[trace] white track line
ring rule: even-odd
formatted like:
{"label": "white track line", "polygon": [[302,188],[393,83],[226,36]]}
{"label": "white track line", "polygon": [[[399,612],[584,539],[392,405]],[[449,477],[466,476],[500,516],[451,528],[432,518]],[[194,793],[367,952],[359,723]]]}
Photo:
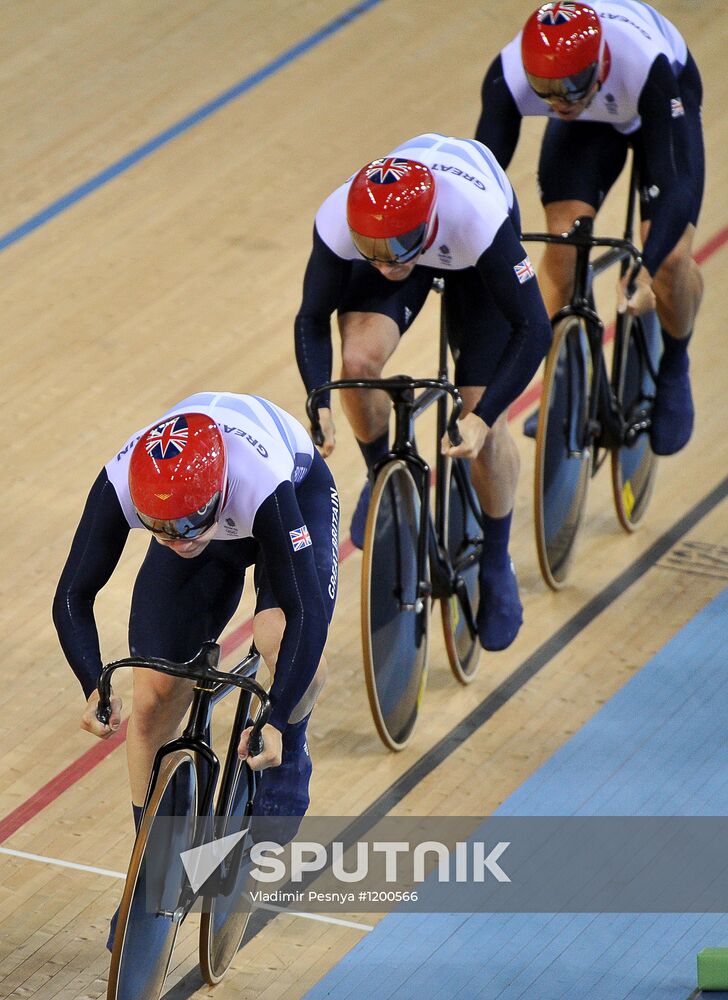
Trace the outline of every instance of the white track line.
{"label": "white track line", "polygon": [[282,913],[307,919],[339,925],[368,932],[374,930],[373,926],[333,917],[330,917],[318,914],[290,910],[269,904],[255,903],[253,908],[267,910],[278,913]]}
{"label": "white track line", "polygon": [[[77,870],[122,880],[126,878],[126,872],[120,872],[48,857],[26,852],[0,847],[0,853],[26,860],[34,861],[60,867]],[[374,929],[372,926],[328,916],[318,914],[293,911],[267,904],[255,904],[256,908],[277,912],[281,912],[306,919],[334,924],[368,932]]]}
{"label": "white track line", "polygon": [[0,853],[20,858],[39,862],[61,867],[92,873],[114,878],[122,879],[126,879],[126,872],[120,872],[81,864],[34,854],[16,850],[0,847]]}

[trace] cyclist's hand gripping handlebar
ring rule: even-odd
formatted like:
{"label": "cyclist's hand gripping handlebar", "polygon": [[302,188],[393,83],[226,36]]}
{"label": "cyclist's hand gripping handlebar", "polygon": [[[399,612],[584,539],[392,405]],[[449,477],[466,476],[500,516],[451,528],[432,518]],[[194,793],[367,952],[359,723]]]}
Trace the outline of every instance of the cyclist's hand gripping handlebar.
{"label": "cyclist's hand gripping handlebar", "polygon": [[319,418],[319,406],[317,402],[317,397],[325,391],[328,387],[321,387],[314,390],[308,395],[306,403],[306,409],[311,428],[311,435],[314,442],[317,447],[322,447],[324,444],[324,435]]}
{"label": "cyclist's hand gripping handlebar", "polygon": [[462,409],[462,398],[458,392],[453,398],[453,407],[447,425],[447,435],[452,446],[456,447],[462,443],[462,437],[458,425],[458,419]]}
{"label": "cyclist's hand gripping handlebar", "polygon": [[[221,648],[215,642],[205,642],[197,654],[189,661],[179,663],[156,657],[131,657],[112,662],[104,667],[98,682],[99,701],[95,716],[106,726],[111,716],[111,679],[114,672],[121,667],[149,668],[168,675],[194,680],[200,685],[212,690],[231,685],[251,692],[259,700],[259,709],[254,722],[249,743],[252,756],[262,752],[263,744],[261,730],[267,724],[271,709],[268,693],[252,678],[242,673],[217,671]],[[250,662],[247,656],[244,663]]]}

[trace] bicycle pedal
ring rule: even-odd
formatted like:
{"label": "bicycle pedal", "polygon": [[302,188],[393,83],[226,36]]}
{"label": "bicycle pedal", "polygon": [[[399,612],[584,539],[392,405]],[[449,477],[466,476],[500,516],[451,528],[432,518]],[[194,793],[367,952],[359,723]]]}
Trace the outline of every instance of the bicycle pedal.
{"label": "bicycle pedal", "polygon": [[185,914],[184,908],[179,907],[173,911],[165,910],[161,910],[157,911],[157,915],[166,917],[170,919],[175,923],[181,922]]}

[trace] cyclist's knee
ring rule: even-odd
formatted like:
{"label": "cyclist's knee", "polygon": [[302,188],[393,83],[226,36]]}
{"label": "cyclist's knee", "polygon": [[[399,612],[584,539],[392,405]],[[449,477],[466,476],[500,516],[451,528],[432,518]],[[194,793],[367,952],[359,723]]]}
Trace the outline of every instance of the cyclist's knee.
{"label": "cyclist's knee", "polygon": [[342,375],[348,378],[378,378],[381,374],[384,365],[399,344],[399,329],[393,320],[388,316],[376,313],[350,312],[339,316],[339,322],[342,338]]}
{"label": "cyclist's knee", "polygon": [[485,441],[479,457],[482,464],[496,475],[507,465],[509,472],[520,470],[520,455],[508,423],[507,412],[503,412],[494,423]]}
{"label": "cyclist's knee", "polygon": [[570,297],[573,281],[575,255],[572,248],[563,246],[547,245],[543,253],[539,269],[540,280],[546,277],[553,287],[561,292],[565,302]]}
{"label": "cyclist's knee", "polygon": [[193,683],[175,678],[164,678],[150,672],[141,671],[135,676],[132,703],[132,713],[137,734],[151,736],[162,730],[167,731],[170,727],[175,728],[181,721],[192,700]]}
{"label": "cyclist's knee", "polygon": [[703,287],[703,278],[699,267],[689,251],[679,243],[663,261],[657,271],[653,282],[656,293],[661,299],[668,301],[677,295],[694,295],[698,300],[702,297]]}
{"label": "cyclist's knee", "polygon": [[349,379],[376,379],[381,377],[384,362],[376,351],[366,345],[356,343],[342,348],[342,377]]}

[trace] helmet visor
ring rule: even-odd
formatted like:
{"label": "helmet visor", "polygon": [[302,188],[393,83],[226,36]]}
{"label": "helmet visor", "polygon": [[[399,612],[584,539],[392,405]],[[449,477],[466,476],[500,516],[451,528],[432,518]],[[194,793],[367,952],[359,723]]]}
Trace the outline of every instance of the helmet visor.
{"label": "helmet visor", "polygon": [[364,236],[351,230],[352,239],[356,248],[363,258],[372,263],[399,264],[409,262],[421,251],[424,244],[427,230],[427,223],[422,223],[412,230],[406,233],[385,238]]}
{"label": "helmet visor", "polygon": [[156,534],[175,540],[189,540],[197,538],[215,524],[220,506],[221,493],[217,491],[204,507],[193,513],[179,518],[165,520],[148,517],[137,510],[137,516],[144,527]]}
{"label": "helmet visor", "polygon": [[533,76],[532,74],[526,73],[529,84],[534,92],[541,98],[547,101],[552,98],[557,98],[570,103],[576,103],[586,97],[591,89],[597,77],[598,62],[596,61],[584,69],[568,77],[552,79]]}

